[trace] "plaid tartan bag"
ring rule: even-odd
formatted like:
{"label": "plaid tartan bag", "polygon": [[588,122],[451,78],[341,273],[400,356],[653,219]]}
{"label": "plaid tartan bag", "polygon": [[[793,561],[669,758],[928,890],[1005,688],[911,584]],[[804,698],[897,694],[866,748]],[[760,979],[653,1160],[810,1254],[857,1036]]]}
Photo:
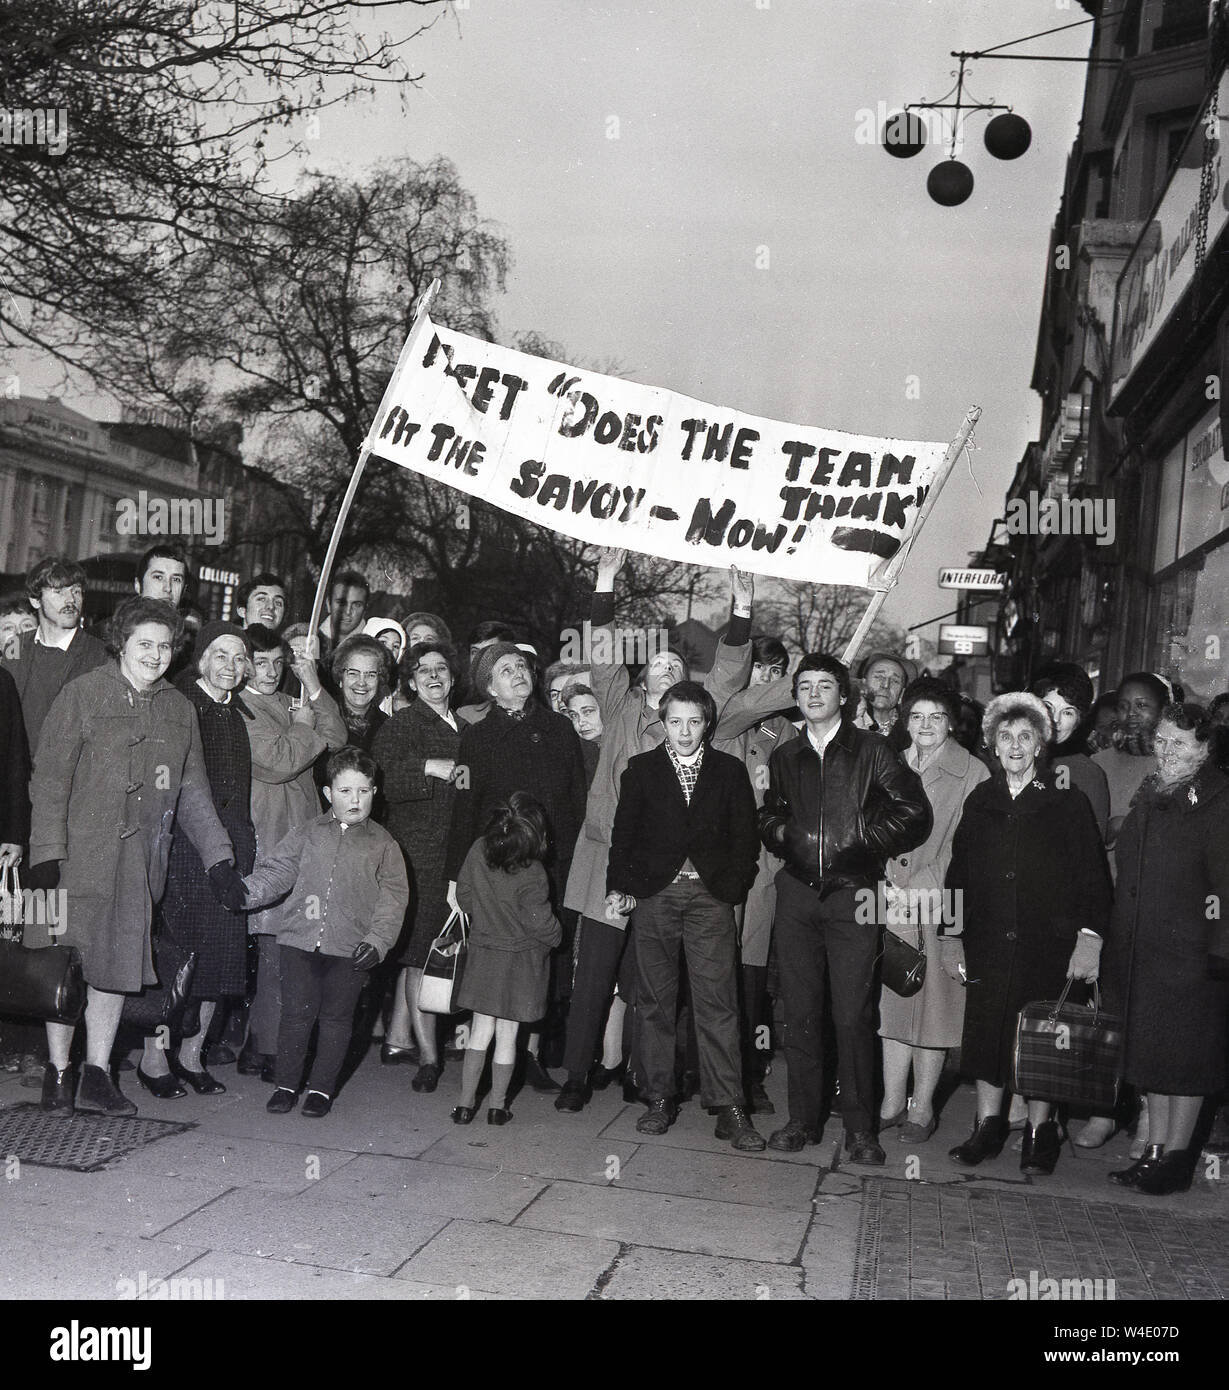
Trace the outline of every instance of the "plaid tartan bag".
{"label": "plaid tartan bag", "polygon": [[1028,1003],[1019,1013],[1013,1051],[1012,1090],[1020,1096],[1057,1103],[1070,1103],[1089,1107],[1098,1113],[1109,1113],[1115,1108],[1121,1083],[1124,1020],[1102,1010],[1099,986],[1094,982],[1091,1001],[1083,1006],[1067,1003],[1073,980],[1068,979],[1058,1000]]}

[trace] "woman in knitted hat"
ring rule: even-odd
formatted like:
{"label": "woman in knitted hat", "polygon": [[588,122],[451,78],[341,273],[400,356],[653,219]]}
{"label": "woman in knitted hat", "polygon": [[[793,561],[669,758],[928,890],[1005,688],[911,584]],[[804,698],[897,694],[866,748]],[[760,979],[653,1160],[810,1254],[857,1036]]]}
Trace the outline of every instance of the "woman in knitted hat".
{"label": "woman in knitted hat", "polygon": [[[1021,692],[997,696],[987,707],[982,732],[999,765],[993,777],[970,792],[954,836],[945,887],[959,895],[953,900],[960,925],[968,979],[961,1056],[962,1069],[977,1081],[977,1122],[969,1139],[951,1151],[951,1158],[970,1168],[1002,1152],[1009,1126],[1002,1112],[1019,1012],[1030,1001],[1056,998],[1066,977],[1096,980],[1102,936],[1111,906],[1110,882],[1100,835],[1087,799],[1075,790],[1060,788],[1044,760],[1052,726],[1047,708],[1036,696]],[[1027,1174],[1051,1174],[1060,1153],[1059,1129],[1047,1103],[1029,1097],[1020,1168]]]}

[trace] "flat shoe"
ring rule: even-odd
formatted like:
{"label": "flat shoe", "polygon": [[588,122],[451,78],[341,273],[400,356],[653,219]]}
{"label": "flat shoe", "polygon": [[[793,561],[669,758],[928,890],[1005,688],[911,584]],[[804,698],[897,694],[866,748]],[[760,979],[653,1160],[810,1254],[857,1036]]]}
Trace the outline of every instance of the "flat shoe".
{"label": "flat shoe", "polygon": [[878,1128],[880,1134],[887,1129],[903,1124],[906,1120],[908,1113],[908,1106],[901,1109],[898,1113],[890,1117],[880,1117],[878,1121]]}
{"label": "flat shoe", "polygon": [[100,1113],[116,1116],[137,1113],[137,1107],[120,1092],[104,1069],[87,1064],[82,1067],[76,1099],[77,1112]]}
{"label": "flat shoe", "polygon": [[382,1065],[391,1065],[406,1064],[417,1059],[417,1048],[401,1047],[383,1044],[380,1051],[380,1060]]}
{"label": "flat shoe", "polygon": [[460,1125],[467,1125],[471,1123],[476,1112],[476,1107],[458,1106],[451,1113],[451,1117],[454,1123]]}
{"label": "flat shoe", "polygon": [[157,1098],[165,1100],[186,1096],[187,1092],[173,1074],[169,1073],[159,1076],[148,1076],[139,1065],[136,1070],[137,1079],[142,1086]]}
{"label": "flat shoe", "polygon": [[441,1067],[437,1064],[423,1064],[418,1069],[411,1082],[411,1088],[414,1092],[423,1093],[431,1093],[436,1090],[442,1071]]}
{"label": "flat shoe", "polygon": [[299,1113],[306,1118],[320,1118],[325,1116],[330,1112],[332,1105],[332,1098],[319,1091],[308,1090]]}
{"label": "flat shoe", "polygon": [[220,1094],[226,1092],[226,1087],[205,1070],[195,1071],[188,1069],[176,1059],[169,1062],[172,1073],[190,1086],[197,1094],[204,1095]]}
{"label": "flat shoe", "polygon": [[899,1138],[901,1142],[924,1143],[932,1137],[937,1127],[937,1121],[933,1116],[927,1124],[920,1124],[912,1121],[904,1123],[901,1127]]}
{"label": "flat shoe", "polygon": [[295,1091],[288,1088],[276,1088],[266,1105],[266,1109],[269,1113],[278,1114],[286,1114],[293,1110],[297,1100],[297,1095]]}
{"label": "flat shoe", "polygon": [[1100,1117],[1094,1117],[1087,1122],[1077,1135],[1073,1136],[1071,1141],[1075,1147],[1092,1150],[1104,1146],[1116,1132],[1117,1127],[1112,1119]]}
{"label": "flat shoe", "polygon": [[487,1122],[490,1125],[502,1126],[507,1124],[512,1118],[512,1112],[506,1108],[495,1108],[493,1107],[488,1109]]}

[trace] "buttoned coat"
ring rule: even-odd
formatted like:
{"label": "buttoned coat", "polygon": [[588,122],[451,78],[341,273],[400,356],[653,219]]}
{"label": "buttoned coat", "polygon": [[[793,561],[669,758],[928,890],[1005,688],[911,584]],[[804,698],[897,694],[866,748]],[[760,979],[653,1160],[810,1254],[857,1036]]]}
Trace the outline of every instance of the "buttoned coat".
{"label": "buttoned coat", "polygon": [[1018,1011],[1027,1003],[1058,998],[1081,927],[1105,934],[1111,907],[1110,879],[1102,842],[1088,799],[1077,788],[1056,789],[1051,772],[1040,770],[1013,800],[1001,771],[972,790],[953,838],[946,888],[960,891],[968,979],[961,1065],[967,1076],[998,1085],[1008,1084]]}
{"label": "buttoned coat", "polygon": [[411,888],[406,930],[399,944],[398,962],[419,969],[425,964],[431,941],[440,934],[448,917],[445,857],[455,791],[454,783],[427,776],[424,765],[428,759],[458,760],[462,734],[417,697],[409,706],[395,713],[377,734],[372,751],[382,771],[386,827],[399,843],[408,861]]}
{"label": "buttoned coat", "polygon": [[1227,1081],[1229,982],[1208,977],[1209,953],[1229,958],[1229,780],[1208,760],[1190,785],[1169,797],[1140,796],[1123,823],[1117,842],[1117,889],[1111,934],[1103,953],[1102,967],[1109,1003],[1126,1018],[1125,1079],[1143,1091],[1181,1095],[1207,1095],[1221,1090]]}
{"label": "buttoned coat", "polygon": [[[113,660],[68,683],[54,701],[45,723],[33,774],[30,862],[62,861],[60,886],[66,894],[65,931],[57,939],[80,950],[86,981],[104,991],[133,992],[158,981],[149,951],[153,906],[163,897],[173,836],[185,833],[206,866],[234,858],[231,842],[213,806],[195,710],[186,697],[163,679],[149,692],[136,692]],[[26,928],[27,945],[49,945],[46,928]]]}
{"label": "buttoned coat", "polygon": [[952,934],[960,934],[960,913],[948,909],[941,896],[951,855],[954,835],[967,798],[973,789],[989,778],[988,768],[949,736],[925,767],[918,769],[915,748],[909,747],[904,754],[905,764],[918,773],[934,819],[931,833],[919,847],[887,862],[886,881],[899,888],[929,895],[921,901],[920,910],[904,913],[912,921],[886,921],[887,928],[916,948],[920,939],[929,960],[922,989],[907,999],[883,986],[880,997],[880,1035],[911,1045],[934,1048],[956,1047],[961,1043],[966,993],[960,981],[950,978],[938,959],[938,929],[941,924]]}

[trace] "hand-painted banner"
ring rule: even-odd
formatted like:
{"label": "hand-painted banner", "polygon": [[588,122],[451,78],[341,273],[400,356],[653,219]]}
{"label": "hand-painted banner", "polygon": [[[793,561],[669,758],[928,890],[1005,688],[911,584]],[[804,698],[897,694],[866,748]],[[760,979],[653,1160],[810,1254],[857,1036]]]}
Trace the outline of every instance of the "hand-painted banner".
{"label": "hand-painted banner", "polygon": [[425,322],[420,324],[366,443],[375,454],[573,538],[603,546],[624,547],[669,559],[814,582],[868,586],[908,538],[948,445],[875,438],[769,420],[493,345]]}

